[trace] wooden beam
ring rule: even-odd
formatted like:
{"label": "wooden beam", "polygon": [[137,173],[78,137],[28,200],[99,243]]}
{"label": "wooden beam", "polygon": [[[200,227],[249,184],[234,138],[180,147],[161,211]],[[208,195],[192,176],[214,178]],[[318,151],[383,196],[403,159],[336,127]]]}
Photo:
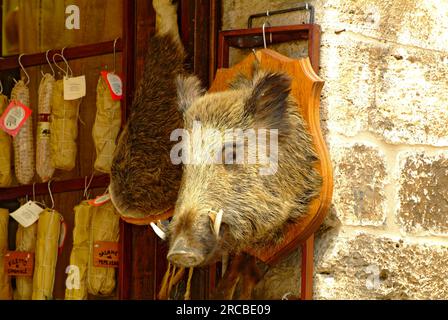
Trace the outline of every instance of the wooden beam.
{"label": "wooden beam", "polygon": [[[90,57],[103,55],[113,53],[114,49],[114,40],[75,47],[68,47],[64,49],[64,57],[68,60],[80,59]],[[21,62],[24,68],[47,64],[46,56],[46,52],[40,52],[42,53],[26,54],[21,57]],[[19,68],[20,66],[18,61],[19,55],[13,55],[0,60],[0,71],[15,69]],[[118,39],[116,45],[116,52],[122,52],[122,43],[121,39]],[[61,53],[62,48],[60,49],[54,49],[49,51],[48,55],[50,58],[57,53]],[[55,59],[55,61],[60,62],[64,60],[58,55]]]}
{"label": "wooden beam", "polygon": [[[90,178],[88,176],[83,178],[79,178],[67,180],[57,181],[52,181],[50,185],[52,194],[69,192],[78,191],[84,190],[86,181],[89,182]],[[26,185],[0,189],[0,201],[10,200],[33,195],[33,184],[29,185]],[[109,175],[99,175],[94,177],[88,189],[107,187],[109,184]],[[34,194],[37,196],[42,195],[46,195],[49,193],[48,188],[48,183],[35,183],[34,186]]]}
{"label": "wooden beam", "polygon": [[[136,2],[133,0],[123,0],[123,38],[124,48],[122,56],[122,60],[124,80],[122,111],[122,124],[124,125],[129,114],[130,108],[132,102],[135,83],[135,28],[136,30],[135,21]],[[120,257],[118,273],[118,283],[119,299],[124,300],[130,299],[131,293],[132,269],[132,226],[122,221],[120,223]]]}

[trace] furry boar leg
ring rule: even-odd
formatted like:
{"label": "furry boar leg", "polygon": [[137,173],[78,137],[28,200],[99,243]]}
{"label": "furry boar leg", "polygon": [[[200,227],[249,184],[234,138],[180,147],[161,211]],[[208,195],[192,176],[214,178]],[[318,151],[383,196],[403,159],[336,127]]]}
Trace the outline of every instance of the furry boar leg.
{"label": "furry boar leg", "polygon": [[181,42],[178,31],[177,18],[177,5],[173,4],[171,0],[153,0],[153,6],[156,13],[156,32],[161,35],[170,34],[174,36],[175,41],[181,44]]}
{"label": "furry boar leg", "polygon": [[252,256],[247,256],[246,262],[244,264],[244,270],[241,271],[242,275],[242,287],[241,292],[239,298],[241,300],[248,300],[252,298],[252,294],[253,290],[257,283],[261,280],[262,276],[260,271],[256,264],[256,258]]}
{"label": "furry boar leg", "polygon": [[142,219],[164,213],[172,207],[176,201],[182,174],[182,167],[173,164],[170,158],[170,152],[175,142],[170,140],[170,136],[173,131],[183,127],[182,115],[178,108],[176,84],[176,78],[181,74],[186,74],[183,66],[185,55],[184,48],[180,42],[177,24],[176,7],[167,0],[155,0],[153,4],[159,18],[157,34],[149,41],[143,77],[135,93],[128,121],[119,139],[112,164],[111,173],[111,180],[109,190],[112,202],[120,214],[126,217],[136,219]]}
{"label": "furry boar leg", "polygon": [[233,298],[236,287],[240,281],[241,271],[244,268],[244,264],[246,260],[244,254],[239,254],[234,257],[231,261],[230,265],[227,271],[217,286],[216,291],[213,298],[217,300],[232,300]]}
{"label": "furry boar leg", "polygon": [[235,298],[235,290],[238,284],[241,283],[241,290],[238,299],[243,300],[251,299],[253,290],[257,283],[261,280],[262,276],[261,272],[256,264],[256,258],[247,254],[243,253],[234,257],[230,263],[229,270],[225,273],[218,286],[215,293],[214,299],[231,300]]}

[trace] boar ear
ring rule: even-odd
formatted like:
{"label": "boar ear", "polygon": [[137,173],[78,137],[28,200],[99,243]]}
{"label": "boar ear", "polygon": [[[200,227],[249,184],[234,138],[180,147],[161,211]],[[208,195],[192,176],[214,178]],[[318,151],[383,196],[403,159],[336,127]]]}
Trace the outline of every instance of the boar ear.
{"label": "boar ear", "polygon": [[245,104],[245,113],[254,117],[256,123],[267,128],[279,129],[287,124],[286,120],[288,103],[288,98],[291,88],[291,80],[286,74],[267,72],[264,71],[256,73],[253,80],[252,91]]}
{"label": "boar ear", "polygon": [[176,79],[177,94],[178,100],[178,107],[181,112],[185,112],[191,105],[195,100],[204,94],[204,90],[201,85],[200,81],[197,77],[192,75],[188,76],[183,75],[179,75]]}

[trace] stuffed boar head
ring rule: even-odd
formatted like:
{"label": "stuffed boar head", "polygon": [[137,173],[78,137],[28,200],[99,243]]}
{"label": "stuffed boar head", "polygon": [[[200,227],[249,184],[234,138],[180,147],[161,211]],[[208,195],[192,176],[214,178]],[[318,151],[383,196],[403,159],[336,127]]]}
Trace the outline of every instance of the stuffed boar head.
{"label": "stuffed boar head", "polygon": [[316,159],[311,140],[297,106],[290,96],[291,79],[285,74],[262,71],[256,71],[251,80],[241,77],[227,91],[202,95],[197,81],[193,78],[180,77],[177,82],[179,106],[184,118],[184,130],[171,134],[171,140],[179,142],[171,150],[171,158],[174,163],[183,163],[183,175],[173,218],[168,228],[169,250],[168,259],[176,265],[191,267],[209,264],[217,259],[225,252],[237,252],[249,247],[258,248],[281,241],[287,225],[307,214],[309,201],[319,193],[320,177],[313,167]]}

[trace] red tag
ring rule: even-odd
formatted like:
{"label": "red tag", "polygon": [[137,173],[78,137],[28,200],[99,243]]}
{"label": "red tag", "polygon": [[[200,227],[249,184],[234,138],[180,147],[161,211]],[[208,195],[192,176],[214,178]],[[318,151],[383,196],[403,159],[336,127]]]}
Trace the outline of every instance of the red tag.
{"label": "red tag", "polygon": [[110,196],[109,194],[106,194],[99,196],[94,199],[88,201],[88,203],[92,206],[98,207],[101,206],[109,201],[110,201]]}
{"label": "red tag", "polygon": [[6,268],[7,275],[12,276],[20,276],[29,277],[33,276],[34,257],[34,253],[29,252],[8,251],[5,255],[4,264],[5,270]]}
{"label": "red tag", "polygon": [[108,72],[107,71],[103,71],[102,70],[101,75],[107,84],[113,100],[121,100],[123,92],[122,91],[122,82],[121,78],[117,74]]}
{"label": "red tag", "polygon": [[32,110],[20,102],[15,100],[12,100],[0,118],[0,128],[11,136],[15,137],[31,114]]}
{"label": "red tag", "polygon": [[94,244],[94,248],[93,252],[94,256],[94,267],[118,268],[119,260],[119,255],[118,242],[95,241]]}
{"label": "red tag", "polygon": [[58,244],[58,255],[60,255],[61,254],[64,247],[66,237],[67,233],[67,225],[65,221],[63,219],[61,222],[60,234]]}

